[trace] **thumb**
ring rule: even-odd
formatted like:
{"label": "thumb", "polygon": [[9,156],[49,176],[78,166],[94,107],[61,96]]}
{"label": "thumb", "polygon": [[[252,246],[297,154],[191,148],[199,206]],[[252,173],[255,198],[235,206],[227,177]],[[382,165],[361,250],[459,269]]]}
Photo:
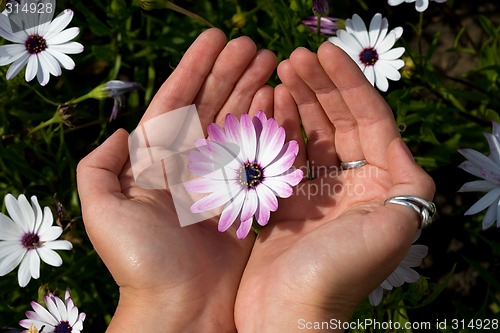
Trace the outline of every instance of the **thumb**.
{"label": "thumb", "polygon": [[388,148],[388,155],[389,171],[392,176],[392,180],[393,186],[389,193],[389,197],[404,195],[418,196],[426,200],[432,200],[434,196],[435,190],[434,180],[416,163],[412,156],[410,151],[404,142],[399,138],[392,140]]}
{"label": "thumb", "polygon": [[119,175],[128,159],[128,133],[123,129],[119,129],[103,143],[83,159],[79,162],[77,169],[77,185],[82,207],[83,215],[90,206],[96,209],[100,209],[110,197],[110,195],[122,197]]}

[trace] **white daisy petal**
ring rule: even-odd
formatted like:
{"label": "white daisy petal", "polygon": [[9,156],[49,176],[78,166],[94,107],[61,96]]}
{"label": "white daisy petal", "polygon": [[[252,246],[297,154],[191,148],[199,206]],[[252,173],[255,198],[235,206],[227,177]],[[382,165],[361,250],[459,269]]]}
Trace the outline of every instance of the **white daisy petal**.
{"label": "white daisy petal", "polygon": [[49,50],[58,51],[64,54],[77,54],[83,52],[84,48],[83,45],[77,42],[70,42],[68,43],[56,45],[51,45],[47,48],[47,52]]}
{"label": "white daisy petal", "polygon": [[49,70],[47,67],[42,65],[42,62],[40,58],[40,55],[38,55],[37,58],[38,65],[37,78],[38,81],[41,86],[45,86],[49,81],[50,77]]}
{"label": "white daisy petal", "polygon": [[482,225],[483,230],[485,230],[492,226],[497,219],[497,214],[500,210],[497,205],[496,205],[491,204],[488,208],[483,218]]}
{"label": "white daisy petal", "polygon": [[30,56],[29,60],[28,61],[25,73],[25,80],[28,82],[32,80],[37,74],[39,68],[38,57],[36,56]]}
{"label": "white daisy petal", "polygon": [[49,27],[48,27],[47,31],[44,35],[45,39],[50,39],[52,38],[61,32],[69,24],[73,17],[73,11],[69,9],[66,9],[66,10],[62,12],[51,22]]}
{"label": "white daisy petal", "polygon": [[53,56],[46,52],[43,52],[39,54],[40,67],[47,68],[47,69],[50,74],[54,76],[60,76],[62,72],[61,68],[58,62]]}
{"label": "white daisy petal", "polygon": [[22,56],[17,59],[9,68],[6,74],[7,81],[11,79],[19,73],[24,67],[27,63],[30,57],[29,53],[25,52]]}
{"label": "white daisy petal", "polygon": [[52,266],[57,267],[61,266],[63,262],[62,259],[59,254],[58,254],[54,251],[53,250],[46,247],[42,247],[37,249],[38,256],[46,263]]}
{"label": "white daisy petal", "polygon": [[[15,223],[8,217],[1,213],[0,214],[0,241],[9,241],[18,240],[19,240],[19,235],[23,235],[23,230]],[[0,242],[0,247],[2,243]]]}
{"label": "white daisy petal", "polygon": [[382,22],[382,16],[379,12],[373,16],[373,17],[370,23],[368,32],[369,36],[369,42],[367,45],[377,46],[376,45],[381,32]]}
{"label": "white daisy petal", "polygon": [[17,200],[11,194],[7,194],[4,200],[9,215],[15,223],[19,225],[25,232],[33,231],[34,227],[34,220],[35,218],[34,213],[31,208],[31,206],[25,196],[21,194]]}
{"label": "white daisy petal", "polygon": [[28,256],[24,256],[19,265],[18,274],[18,283],[20,287],[25,287],[29,282],[31,278],[30,262],[29,261],[27,257]]}
{"label": "white daisy petal", "polygon": [[74,27],[67,29],[54,36],[50,38],[47,38],[47,46],[50,47],[55,45],[60,44],[66,43],[74,38],[79,34],[80,30],[78,27]]}
{"label": "white daisy petal", "polygon": [[346,26],[346,30],[355,38],[360,42],[361,46],[366,47],[370,45],[370,41],[366,26],[362,19],[361,18],[358,14],[354,14],[352,18],[352,30],[350,29]]}
{"label": "white daisy petal", "polygon": [[429,0],[416,0],[416,2],[415,6],[417,11],[422,12],[426,10],[429,4]]}
{"label": "white daisy petal", "polygon": [[26,259],[24,260],[29,260],[29,264],[30,272],[31,276],[35,279],[38,279],[40,276],[40,258],[36,252],[35,250],[30,250],[26,255]]}
{"label": "white daisy petal", "polygon": [[251,189],[247,191],[247,194],[243,203],[243,205],[240,219],[244,221],[252,218],[254,215],[257,209],[258,205],[258,200],[257,193],[255,189]]}
{"label": "white daisy petal", "polygon": [[242,190],[232,198],[230,203],[228,203],[221,214],[218,225],[218,231],[222,232],[226,231],[234,222],[240,213],[245,197],[246,192]]}
{"label": "white daisy petal", "polygon": [[25,251],[22,250],[17,247],[8,255],[3,257],[0,263],[0,276],[3,276],[9,273],[15,269],[21,262],[25,255]]}
{"label": "white daisy petal", "polygon": [[39,304],[35,302],[32,302],[31,305],[33,309],[40,317],[43,321],[52,326],[54,326],[58,324],[58,322],[54,315],[49,312],[49,311]]}
{"label": "white daisy petal", "polygon": [[53,241],[59,237],[62,234],[63,230],[61,227],[57,226],[50,226],[50,228],[46,229],[43,234],[40,234],[40,241],[45,242]]}
{"label": "white daisy petal", "polygon": [[375,75],[375,83],[377,87],[379,90],[384,92],[388,90],[389,84],[387,78],[385,74],[381,69],[380,65],[378,64],[373,68]]}
{"label": "white daisy petal", "polygon": [[466,215],[472,215],[477,213],[485,209],[485,208],[498,201],[500,197],[500,188],[496,188],[490,191],[479,200],[464,213]]}
{"label": "white daisy petal", "polygon": [[487,192],[497,187],[498,185],[486,180],[477,180],[479,181],[474,181],[466,183],[457,191],[460,192],[473,192],[478,191],[483,192]]}
{"label": "white daisy petal", "polygon": [[71,250],[73,247],[72,243],[70,241],[64,240],[56,240],[52,241],[46,242],[42,245],[44,245],[44,248],[48,248],[54,250]]}
{"label": "white daisy petal", "polygon": [[375,306],[379,305],[382,299],[383,295],[383,288],[379,286],[374,291],[369,294],[369,300],[372,305]]}

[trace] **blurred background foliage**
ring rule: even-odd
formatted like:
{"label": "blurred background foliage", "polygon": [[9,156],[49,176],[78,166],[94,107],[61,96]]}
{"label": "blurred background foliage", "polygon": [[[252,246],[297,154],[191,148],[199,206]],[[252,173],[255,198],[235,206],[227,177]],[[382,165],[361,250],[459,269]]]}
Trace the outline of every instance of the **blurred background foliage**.
{"label": "blurred background foliage", "polygon": [[[75,180],[77,162],[118,128],[133,130],[154,94],[175,67],[190,44],[200,32],[211,26],[221,28],[230,39],[247,34],[262,48],[268,48],[277,54],[279,60],[287,58],[294,49],[301,46],[314,50],[326,39],[302,26],[301,19],[312,14],[311,0],[260,0],[250,1],[228,0],[200,1],[125,0],[85,1],[58,0],[56,14],[69,7],[76,13],[70,25],[82,29],[76,40],[85,45],[85,52],[72,56],[77,65],[73,71],[64,71],[61,77],[51,77],[49,84],[43,88],[35,81],[26,84],[22,73],[8,82],[5,77],[8,66],[0,67],[0,198],[8,193],[36,195],[42,204],[51,207],[60,225],[64,227],[64,237],[75,245],[72,251],[60,251],[65,264],[57,269],[42,263],[40,279],[31,281],[25,289],[17,285],[17,270],[0,279],[0,326],[17,327],[32,299],[40,301],[49,290],[61,294],[68,288],[80,310],[87,313],[83,331],[103,332],[117,305],[118,291],[114,282],[92,247],[84,231]],[[403,77],[399,82],[390,82],[389,91],[382,94],[393,109],[403,137],[419,162],[436,180],[438,214],[433,225],[424,232],[417,243],[429,246],[429,254],[418,271],[424,276],[417,283],[396,289],[377,308],[364,301],[352,318],[375,318],[379,320],[416,321],[431,321],[447,319],[500,318],[500,246],[498,229],[481,230],[482,215],[464,217],[463,213],[482,195],[475,193],[456,193],[463,183],[475,179],[456,167],[463,159],[456,149],[467,146],[488,154],[488,147],[482,133],[491,131],[491,121],[500,121],[500,6],[497,0],[449,0],[443,4],[432,2],[425,13],[417,13],[413,3],[390,7],[385,0],[330,1],[330,15],[344,20],[358,13],[367,23],[377,11],[389,19],[389,28],[403,26],[404,33],[398,44],[405,46]],[[101,84],[112,79],[140,82],[143,89],[132,92],[116,120],[109,122],[113,99],[88,99],[75,104],[69,103]],[[276,74],[269,83],[274,86],[278,81]],[[478,332],[477,327],[464,330]]]}

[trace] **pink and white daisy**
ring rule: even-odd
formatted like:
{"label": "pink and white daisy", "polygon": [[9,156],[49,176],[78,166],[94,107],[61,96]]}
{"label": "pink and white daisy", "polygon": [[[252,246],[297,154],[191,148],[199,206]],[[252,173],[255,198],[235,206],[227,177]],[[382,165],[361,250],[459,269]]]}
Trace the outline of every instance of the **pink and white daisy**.
{"label": "pink and white daisy", "polygon": [[43,213],[35,195],[31,197],[31,206],[25,195],[20,195],[17,200],[11,194],[7,194],[5,198],[5,204],[10,217],[0,213],[0,276],[4,276],[15,269],[19,264],[18,277],[18,282],[21,287],[25,287],[29,282],[31,278],[38,279],[40,275],[40,259],[50,265],[57,267],[63,264],[62,258],[53,250],[68,250],[72,248],[72,244],[66,240],[56,240],[62,233],[62,228],[58,226],[53,226],[53,216],[51,211],[48,207],[44,207]]}
{"label": "pink and white daisy", "polygon": [[19,324],[30,331],[23,331],[26,332],[38,332],[42,331],[44,333],[80,333],[83,328],[83,322],[87,314],[79,312],[70,296],[70,292],[66,290],[64,303],[59,297],[55,296],[51,293],[44,298],[47,309],[36,302],[31,302],[31,305],[34,311],[27,311],[26,315],[28,319],[21,320]]}
{"label": "pink and white daisy", "polygon": [[[424,245],[414,244],[410,248],[407,254],[398,266],[395,271],[390,274],[376,289],[369,294],[369,300],[371,304],[375,306],[379,305],[382,299],[384,290],[391,290],[395,287],[399,287],[405,283],[415,283],[421,276],[414,270],[411,268],[421,265],[423,258],[428,254],[428,247]],[[421,233],[421,229],[415,234],[414,242],[418,239]]]}
{"label": "pink and white daisy", "polygon": [[263,111],[259,111],[252,119],[246,114],[242,115],[239,123],[235,116],[231,114],[226,115],[224,129],[213,123],[208,126],[209,140],[201,139],[196,142],[197,149],[189,154],[190,161],[189,170],[194,174],[201,177],[184,184],[187,190],[194,193],[210,193],[196,202],[191,207],[192,214],[211,210],[224,205],[219,221],[218,230],[224,232],[238,219],[237,237],[242,239],[247,236],[251,228],[254,217],[261,226],[267,225],[270,217],[270,212],[277,210],[278,204],[277,197],[285,198],[290,197],[293,191],[292,187],[298,184],[303,179],[303,172],[292,166],[297,156],[299,147],[296,141],[292,140],[285,144],[285,130],[272,118],[267,119]]}
{"label": "pink and white daisy", "polygon": [[399,59],[406,50],[402,47],[392,48],[397,40],[402,36],[403,30],[400,26],[388,31],[388,20],[378,13],[373,16],[368,29],[359,15],[354,14],[352,18],[345,21],[346,30],[338,30],[336,36],[328,38],[328,40],[342,49],[356,62],[371,84],[375,86],[382,91],[387,91],[389,85],[388,80],[398,81],[401,77],[399,70],[404,66],[404,61]]}
{"label": "pink and white daisy", "polygon": [[[0,36],[14,44],[0,46],[0,66],[11,64],[5,77],[9,80],[15,76],[26,66],[25,79],[28,83],[36,76],[40,85],[44,86],[48,83],[51,75],[56,76],[60,76],[62,72],[61,67],[71,71],[75,66],[75,62],[66,54],[74,54],[81,53],[84,48],[80,43],[70,41],[79,34],[79,27],[74,27],[64,30],[73,18],[73,11],[68,9],[58,15],[55,19],[50,22],[43,22],[44,16],[40,15],[33,18],[39,22],[24,30],[13,32],[9,19],[6,15],[0,15]],[[26,4],[30,3],[26,0],[22,0],[19,6],[21,8]]]}

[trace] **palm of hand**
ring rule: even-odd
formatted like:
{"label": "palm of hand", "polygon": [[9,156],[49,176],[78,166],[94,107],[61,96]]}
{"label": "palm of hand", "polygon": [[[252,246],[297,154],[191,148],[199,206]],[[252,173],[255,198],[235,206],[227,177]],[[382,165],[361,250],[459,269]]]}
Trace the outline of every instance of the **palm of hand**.
{"label": "palm of hand", "polygon": [[[144,292],[150,290],[155,292],[179,288],[191,288],[200,292],[209,292],[200,287],[210,286],[211,292],[220,288],[220,295],[232,296],[226,289],[232,290],[233,298],[254,239],[250,237],[243,241],[237,240],[234,229],[221,235],[217,230],[216,221],[208,221],[180,229],[172,199],[168,191],[143,189],[134,184],[130,174],[130,169],[125,169],[120,178],[121,192],[114,197],[110,203],[103,203],[106,207],[105,214],[109,214],[117,224],[100,225],[100,230],[89,230],[97,251],[103,255],[103,259],[118,284],[122,288]],[[99,240],[100,235],[105,235],[106,239]]]}

